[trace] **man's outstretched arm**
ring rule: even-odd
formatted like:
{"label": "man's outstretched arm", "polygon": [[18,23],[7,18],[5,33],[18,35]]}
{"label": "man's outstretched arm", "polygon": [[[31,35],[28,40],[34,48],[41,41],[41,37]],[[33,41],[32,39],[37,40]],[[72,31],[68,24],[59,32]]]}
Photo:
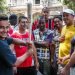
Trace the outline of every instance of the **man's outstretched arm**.
{"label": "man's outstretched arm", "polygon": [[75,63],[75,50],[74,52],[75,44],[75,36],[72,40],[71,45],[71,55],[70,60],[66,65],[61,71],[61,75],[67,75],[68,71],[69,73],[70,67],[72,67]]}

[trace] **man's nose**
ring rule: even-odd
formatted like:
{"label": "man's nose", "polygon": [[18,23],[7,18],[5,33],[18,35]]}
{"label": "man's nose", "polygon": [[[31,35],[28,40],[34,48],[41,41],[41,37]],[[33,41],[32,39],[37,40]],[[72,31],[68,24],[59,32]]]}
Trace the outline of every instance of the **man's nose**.
{"label": "man's nose", "polygon": [[64,16],[63,19],[66,19],[68,17]]}
{"label": "man's nose", "polygon": [[56,26],[57,25],[60,23],[56,22]]}
{"label": "man's nose", "polygon": [[3,30],[4,32],[8,32],[9,29],[5,28]]}

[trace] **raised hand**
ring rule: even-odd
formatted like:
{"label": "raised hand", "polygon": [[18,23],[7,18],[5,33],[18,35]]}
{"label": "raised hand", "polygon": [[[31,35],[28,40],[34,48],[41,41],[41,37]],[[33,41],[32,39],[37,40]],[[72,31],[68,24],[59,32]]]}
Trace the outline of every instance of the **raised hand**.
{"label": "raised hand", "polygon": [[31,48],[27,50],[28,56],[35,54],[34,53],[32,48]]}

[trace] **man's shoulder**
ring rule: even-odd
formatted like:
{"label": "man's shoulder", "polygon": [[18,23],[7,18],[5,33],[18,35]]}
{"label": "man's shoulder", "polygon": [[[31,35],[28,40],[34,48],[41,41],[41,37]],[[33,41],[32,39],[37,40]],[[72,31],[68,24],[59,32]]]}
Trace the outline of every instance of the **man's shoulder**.
{"label": "man's shoulder", "polygon": [[55,32],[53,30],[47,29],[46,28],[47,34],[53,34]]}
{"label": "man's shoulder", "polygon": [[7,36],[4,40],[0,40],[0,48],[2,48],[2,49],[6,47],[12,43],[13,39],[14,38],[8,37]]}
{"label": "man's shoulder", "polygon": [[35,29],[33,32],[34,34],[39,32],[39,29]]}
{"label": "man's shoulder", "polygon": [[0,40],[0,47],[2,47],[4,41]]}
{"label": "man's shoulder", "polygon": [[20,37],[20,33],[18,31],[14,31],[12,35],[10,36],[14,38]]}

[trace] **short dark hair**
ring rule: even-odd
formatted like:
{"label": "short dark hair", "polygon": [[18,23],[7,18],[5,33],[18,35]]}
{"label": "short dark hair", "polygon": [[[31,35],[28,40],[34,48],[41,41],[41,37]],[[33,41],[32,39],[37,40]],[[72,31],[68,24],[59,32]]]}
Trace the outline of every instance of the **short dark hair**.
{"label": "short dark hair", "polygon": [[54,16],[53,21],[56,17],[57,18],[62,21],[62,16],[60,15],[56,16]]}
{"label": "short dark hair", "polygon": [[20,16],[18,19],[18,22],[22,21],[20,20],[23,19],[27,19],[28,21],[28,18],[24,16]]}
{"label": "short dark hair", "polygon": [[11,25],[16,25],[17,23],[17,15],[15,14],[11,14],[9,17],[9,21]]}
{"label": "short dark hair", "polygon": [[13,14],[12,14],[9,16],[9,20],[16,19],[17,19],[17,15]]}
{"label": "short dark hair", "polygon": [[1,14],[0,17],[0,21],[7,20],[8,20],[8,16],[6,15]]}

